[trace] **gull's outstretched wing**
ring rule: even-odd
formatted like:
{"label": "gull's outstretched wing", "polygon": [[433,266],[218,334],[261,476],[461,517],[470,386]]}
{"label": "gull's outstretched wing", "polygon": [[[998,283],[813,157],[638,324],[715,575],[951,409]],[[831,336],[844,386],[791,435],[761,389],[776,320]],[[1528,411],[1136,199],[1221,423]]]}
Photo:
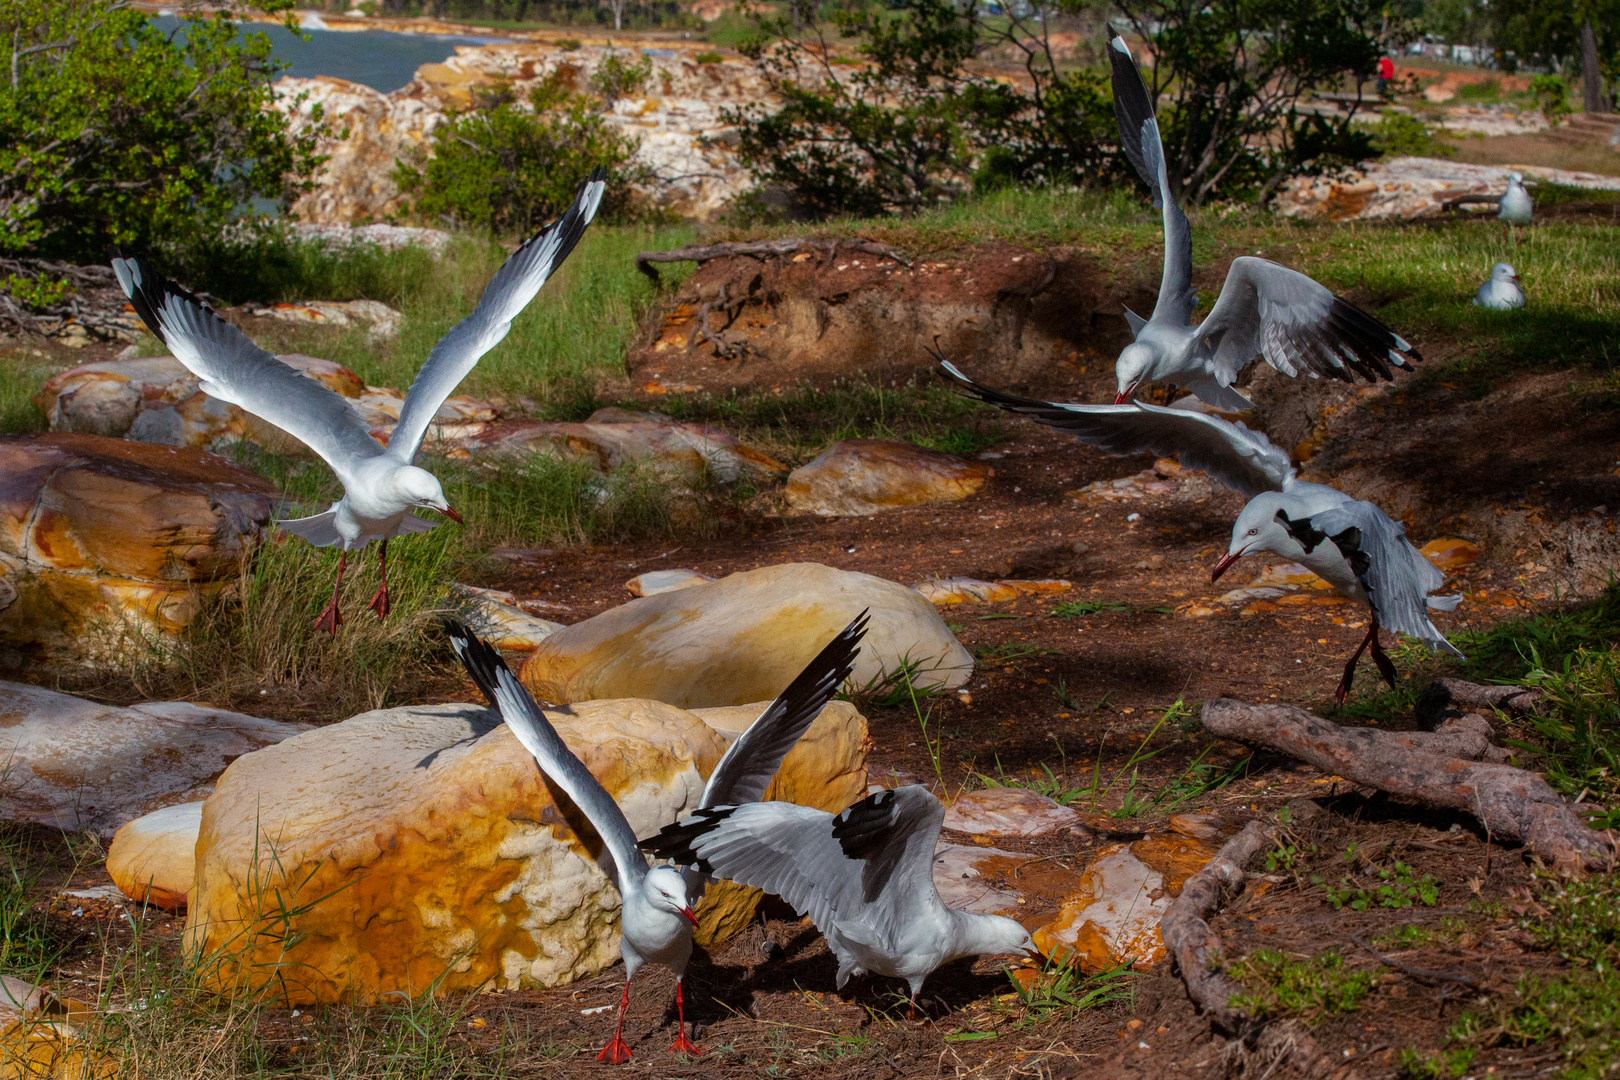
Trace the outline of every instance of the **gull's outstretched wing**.
{"label": "gull's outstretched wing", "polygon": [[613,865],[607,868],[616,888],[624,892],[621,874],[638,880],[646,875],[648,865],[637,844],[637,840],[619,805],[563,741],[527,690],[519,683],[496,650],[458,624],[448,626],[452,647],[481,691],[498,710],[519,741],[533,755],[542,772],[563,790],[601,836]]}
{"label": "gull's outstretched wing", "polygon": [[864,921],[884,943],[893,940],[897,926],[925,911],[942,907],[932,880],[932,860],[944,814],[943,806],[926,788],[911,786],[873,794],[836,816],[797,804],[770,802],[702,809],[643,842],[644,849],[682,865],[696,865],[707,874],[759,888],[783,898],[824,932],[836,921]]}
{"label": "gull's outstretched wing", "polygon": [[346,484],[356,463],[385,453],[357,412],[340,396],[261,349],[192,294],[154,271],[143,258],[115,255],[111,263],[121,287],[146,326],[188,370],[198,377],[205,393],[236,406],[290,433],[319,455]]}
{"label": "gull's outstretched wing", "polygon": [[1449,643],[1428,617],[1429,606],[1452,607],[1443,601],[1430,606],[1427,594],[1444,585],[1445,575],[1407,540],[1403,527],[1372,503],[1348,500],[1342,505],[1314,515],[1309,519],[1311,529],[1339,547],[1367,594],[1380,626],[1424,641],[1434,651],[1444,650],[1461,659],[1463,654]]}
{"label": "gull's outstretched wing", "polygon": [[505,262],[486,286],[476,310],[450,330],[435,346],[408,391],[389,445],[389,454],[407,464],[412,461],[440,407],[482,357],[507,336],[513,319],[524,309],[577,244],[597,210],[605,188],[604,171],[598,167],[580,189],[571,207],[555,222],[544,227]]}
{"label": "gull's outstretched wing", "polygon": [[710,776],[698,806],[703,807],[749,803],[761,800],[782,762],[852,671],[868,624],[868,612],[864,610],[819,653],[792,682],[730,746]]}
{"label": "gull's outstretched wing", "polygon": [[1258,355],[1285,375],[1324,375],[1350,383],[1358,376],[1370,381],[1392,378],[1391,366],[1409,367],[1408,358],[1422,360],[1419,351],[1379,320],[1299,272],[1261,258],[1246,256],[1234,259],[1213,310],[1197,329],[1206,370],[1226,386]]}
{"label": "gull's outstretched wing", "polygon": [[1154,115],[1154,104],[1125,41],[1116,35],[1110,42],[1111,80],[1122,145],[1128,159],[1152,192],[1154,207],[1162,209],[1165,249],[1161,286],[1152,318],[1187,325],[1197,301],[1190,282],[1192,266],[1190,224],[1172,194],[1160,134]]}
{"label": "gull's outstretched wing", "polygon": [[951,362],[940,360],[939,373],[969,395],[1069,433],[1108,452],[1122,455],[1147,451],[1160,456],[1176,455],[1185,468],[1206,472],[1222,484],[1252,498],[1263,491],[1282,490],[1295,478],[1289,458],[1263,435],[1243,425],[1198,412],[1155,406],[1136,401],[1121,405],[1072,404],[1043,402],[983,387],[964,376]]}

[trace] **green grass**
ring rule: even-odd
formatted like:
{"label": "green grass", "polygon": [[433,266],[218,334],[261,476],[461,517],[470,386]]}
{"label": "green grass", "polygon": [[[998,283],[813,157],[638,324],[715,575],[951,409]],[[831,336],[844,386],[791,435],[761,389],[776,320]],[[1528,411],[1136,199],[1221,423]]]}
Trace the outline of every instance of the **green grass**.
{"label": "green grass", "polygon": [[1008,972],[1009,978],[1017,995],[1017,1004],[1021,1014],[1017,1028],[1054,1019],[1069,1019],[1082,1012],[1129,1000],[1132,994],[1130,967],[1117,967],[1088,976],[1061,959],[1044,961],[1039,975],[1027,986]]}
{"label": "green grass", "polygon": [[1088,600],[1063,602],[1055,606],[1051,615],[1067,618],[1086,617],[1108,612],[1129,612],[1133,607],[1128,603],[1120,601]]}
{"label": "green grass", "polygon": [[14,350],[0,356],[0,435],[33,433],[45,429],[45,418],[31,400],[49,376],[56,370],[56,366],[26,354],[21,350]]}
{"label": "green grass", "polygon": [[1377,972],[1346,970],[1342,955],[1334,948],[1316,957],[1297,957],[1272,948],[1262,948],[1231,965],[1227,972],[1244,986],[1246,993],[1232,995],[1231,1004],[1255,1019],[1292,1016],[1312,1025],[1329,1015],[1356,1011],[1377,981]]}

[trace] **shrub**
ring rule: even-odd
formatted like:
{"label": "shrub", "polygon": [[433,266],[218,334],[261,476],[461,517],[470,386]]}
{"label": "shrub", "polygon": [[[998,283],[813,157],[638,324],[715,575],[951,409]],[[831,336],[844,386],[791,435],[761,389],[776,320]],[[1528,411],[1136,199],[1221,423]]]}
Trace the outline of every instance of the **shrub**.
{"label": "shrub", "polygon": [[712,51],[706,51],[696,55],[694,58],[698,64],[713,64],[722,62],[724,58],[722,54]]}
{"label": "shrub", "polygon": [[590,81],[591,87],[604,101],[611,103],[623,97],[634,96],[642,90],[652,72],[651,58],[643,54],[627,54],[634,58],[627,61],[622,53],[612,51],[604,55]]}
{"label": "shrub", "polygon": [[1569,89],[1561,77],[1553,74],[1541,74],[1531,79],[1530,90],[1535,97],[1538,107],[1550,126],[1556,126],[1572,111],[1568,103]]}
{"label": "shrub", "polygon": [[1378,123],[1373,126],[1373,144],[1381,156],[1412,156],[1449,158],[1455,154],[1456,148],[1437,138],[1430,126],[1417,117],[1385,108]]}

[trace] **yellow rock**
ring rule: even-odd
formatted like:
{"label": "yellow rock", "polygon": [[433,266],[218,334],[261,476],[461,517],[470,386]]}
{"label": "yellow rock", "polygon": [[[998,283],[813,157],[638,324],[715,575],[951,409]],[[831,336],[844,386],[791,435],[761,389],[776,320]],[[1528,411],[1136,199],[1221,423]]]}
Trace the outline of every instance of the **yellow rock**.
{"label": "yellow rock", "polygon": [[825,516],[856,516],[872,514],[888,508],[964,499],[981,489],[988,475],[985,466],[902,441],[852,439],[839,441],[812,461],[792,472],[787,479],[786,501],[797,512]]}
{"label": "yellow rock", "polygon": [[195,876],[195,848],[200,828],[203,803],[199,801],[166,807],[129,822],[117,831],[108,850],[106,868],[118,888],[130,898],[174,912],[184,907]]}
{"label": "yellow rock", "polygon": [[937,607],[981,603],[995,603],[1014,599],[1023,595],[1065,592],[1073,588],[1072,582],[1060,579],[1010,579],[986,581],[963,577],[929,579],[911,586]]}
{"label": "yellow rock", "polygon": [[80,1037],[80,1026],[92,1018],[92,1011],[81,1002],[58,998],[44,988],[9,976],[0,977],[0,1080],[109,1080],[116,1075],[116,1062],[89,1049]]}
{"label": "yellow rock", "polygon": [[1482,552],[1479,546],[1469,541],[1458,538],[1442,538],[1432,540],[1420,548],[1421,553],[1426,557],[1438,568],[1447,573],[1451,573],[1478,560]]}
{"label": "yellow rock", "polygon": [[852,679],[858,686],[896,672],[908,661],[915,665],[914,684],[954,688],[966,682],[972,671],[972,658],[954,638],[936,610],[914,590],[882,579],[809,562],[764,567],[674,591],[640,598],[560,630],[543,640],[521,669],[520,679],[539,700],[559,702],[631,697],[650,698],[689,708],[731,705],[770,698],[781,691],[813,656],[864,608],[871,608],[871,622]]}

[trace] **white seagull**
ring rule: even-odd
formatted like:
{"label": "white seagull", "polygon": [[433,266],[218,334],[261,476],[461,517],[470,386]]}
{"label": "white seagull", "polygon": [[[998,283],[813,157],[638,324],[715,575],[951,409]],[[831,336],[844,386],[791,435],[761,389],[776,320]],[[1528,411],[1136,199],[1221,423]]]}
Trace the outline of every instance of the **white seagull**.
{"label": "white seagull", "polygon": [[1222,410],[1241,411],[1253,404],[1231,385],[1257,355],[1286,375],[1328,376],[1349,383],[1358,375],[1370,381],[1392,378],[1391,366],[1408,367],[1408,359],[1422,359],[1418,351],[1379,320],[1300,273],[1265,259],[1245,256],[1234,259],[1212,311],[1197,327],[1190,323],[1197,300],[1192,288],[1192,257],[1189,222],[1173,197],[1152,101],[1125,41],[1115,36],[1110,48],[1115,109],[1125,153],[1153,194],[1153,206],[1162,208],[1165,252],[1160,292],[1151,317],[1145,320],[1128,309],[1125,313],[1135,338],[1116,361],[1117,404],[1125,403],[1140,384],[1168,379]]}
{"label": "white seagull", "polygon": [[1039,956],[1028,930],[1010,918],[957,911],[944,906],[933,880],[932,868],[945,808],[924,786],[909,786],[875,793],[837,815],[795,804],[775,802],[701,809],[641,844],[655,855],[780,896],[821,930],[838,964],[836,986],[841,989],[851,977],[871,973],[904,979],[910,988],[911,1010],[927,976],[950,960],[977,954]]}
{"label": "white seagull", "polygon": [[[600,1051],[599,1060],[615,1064],[630,1060],[631,1052],[621,1037],[631,978],[645,962],[658,962],[675,972],[679,1032],[669,1051],[695,1056],[701,1052],[685,1035],[682,977],[693,946],[691,931],[698,923],[693,908],[701,892],[676,866],[650,867],[621,808],[562,740],[544,713],[492,647],[459,625],[450,625],[451,644],[472,678],[547,776],[560,787],[584,814],[605,844],[599,864],[621,895],[621,952],[627,973],[614,1038]],[[852,672],[869,619],[864,610],[804,668],[789,686],[727,750],[713,770],[698,806],[754,802],[763,797],[781,762]]]}
{"label": "white seagull", "polygon": [[1479,287],[1473,300],[1472,305],[1499,310],[1522,309],[1526,303],[1519,278],[1513,266],[1505,262],[1498,262],[1493,266],[1490,278]]}
{"label": "white seagull", "polygon": [[513,321],[577,244],[598,208],[605,186],[600,168],[581,187],[571,208],[520,247],[492,277],[474,312],[455,326],[437,343],[409,390],[387,448],[382,447],[347,400],[263,351],[196,297],[155,272],[142,258],[115,257],[111,264],[125,293],[149,330],[199,379],[202,390],[292,434],[322,458],[344,486],[344,496],[322,514],[277,523],[319,547],[342,545],[333,597],[314,625],[333,634],[342,620],[337,604],[349,552],[379,539],[381,584],[370,605],[380,618],[389,614],[385,551],[390,537],[426,531],[435,525],[411,512],[417,509],[433,509],[460,523],[462,518],[449,506],[438,479],[412,463],[438,410],[482,356],[505,338]]}
{"label": "white seagull", "polygon": [[1510,172],[1507,188],[1499,203],[1498,219],[1504,223],[1505,234],[1512,225],[1530,225],[1533,218],[1533,202],[1524,186],[1522,174],[1518,172]]}
{"label": "white seagull", "polygon": [[1371,614],[1366,636],[1347,664],[1334,698],[1341,704],[1348,696],[1358,659],[1368,647],[1383,678],[1393,687],[1396,671],[1377,638],[1380,626],[1419,639],[1432,649],[1463,657],[1431,622],[1426,609],[1453,610],[1462,597],[1427,595],[1444,585],[1445,576],[1406,539],[1403,527],[1371,503],[1355,500],[1329,487],[1299,480],[1287,455],[1258,431],[1189,409],[1166,408],[1135,402],[1119,405],[1049,403],[1008,394],[975,384],[949,362],[940,361],[940,374],[971,396],[1067,432],[1110,453],[1122,455],[1148,451],[1160,456],[1177,455],[1184,467],[1203,472],[1250,498],[1234,525],[1228,554],[1217,563],[1210,578],[1214,581],[1242,556],[1267,552],[1301,563],[1347,598],[1368,604]]}

